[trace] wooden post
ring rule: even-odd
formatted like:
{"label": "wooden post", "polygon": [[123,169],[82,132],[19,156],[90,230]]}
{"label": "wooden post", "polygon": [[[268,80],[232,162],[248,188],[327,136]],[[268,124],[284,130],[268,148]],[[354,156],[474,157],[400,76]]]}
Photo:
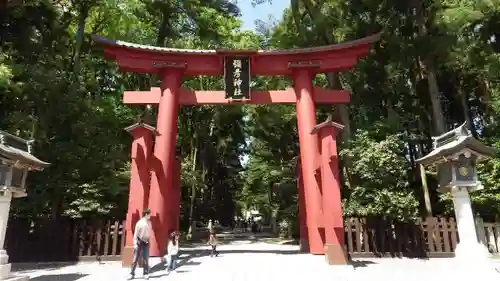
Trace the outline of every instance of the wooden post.
{"label": "wooden post", "polygon": [[425,205],[426,211],[426,216],[432,217],[432,206],[430,201],[430,197],[429,193],[427,180],[425,168],[422,164],[419,164],[420,173],[424,198]]}
{"label": "wooden post", "polygon": [[484,227],[484,223],[483,219],[479,216],[476,216],[475,222],[476,226],[476,230],[478,242],[483,244],[484,246],[488,247],[488,243]]}

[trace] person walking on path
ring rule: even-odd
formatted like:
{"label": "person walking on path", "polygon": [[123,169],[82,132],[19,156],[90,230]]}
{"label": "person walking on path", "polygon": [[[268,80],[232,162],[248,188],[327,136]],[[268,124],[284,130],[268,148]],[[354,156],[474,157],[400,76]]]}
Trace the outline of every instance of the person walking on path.
{"label": "person walking on path", "polygon": [[210,232],[213,228],[213,223],[211,219],[210,218],[207,226],[207,227]]}
{"label": "person walking on path", "polygon": [[134,279],[135,275],[135,269],[140,258],[143,266],[144,274],[144,279],[149,279],[149,266],[148,262],[149,256],[149,239],[152,232],[151,228],[150,217],[150,210],[146,208],[143,211],[142,218],[137,222],[135,226],[134,237],[134,247],[133,258],[130,276],[130,280]]}
{"label": "person walking on path", "polygon": [[173,271],[176,269],[176,265],[178,257],[179,247],[179,236],[180,236],[178,232],[172,232],[169,238],[169,242],[167,248],[167,270],[169,271]]}
{"label": "person walking on path", "polygon": [[216,249],[217,245],[217,240],[216,235],[214,230],[213,229],[210,233],[209,239],[207,243],[207,244],[211,246],[212,250],[211,251],[210,257],[213,257],[215,255],[217,257],[219,253],[218,253]]}

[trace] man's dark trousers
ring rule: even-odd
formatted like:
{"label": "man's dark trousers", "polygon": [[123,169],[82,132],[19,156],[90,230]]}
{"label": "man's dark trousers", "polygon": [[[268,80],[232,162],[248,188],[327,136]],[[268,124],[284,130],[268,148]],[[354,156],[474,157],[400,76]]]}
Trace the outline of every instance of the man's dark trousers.
{"label": "man's dark trousers", "polygon": [[149,272],[149,267],[148,263],[149,257],[149,244],[142,241],[139,241],[135,249],[134,250],[131,272],[132,277],[136,276],[135,275],[135,270],[139,259],[142,259],[143,268],[144,272],[144,275],[147,275]]}

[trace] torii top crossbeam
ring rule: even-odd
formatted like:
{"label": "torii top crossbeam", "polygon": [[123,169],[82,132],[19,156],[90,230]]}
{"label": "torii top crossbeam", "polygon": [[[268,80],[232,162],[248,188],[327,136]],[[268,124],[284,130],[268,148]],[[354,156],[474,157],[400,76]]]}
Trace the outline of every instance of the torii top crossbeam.
{"label": "torii top crossbeam", "polygon": [[93,40],[104,47],[105,57],[116,61],[122,70],[131,72],[157,74],[165,67],[178,67],[185,68],[183,75],[187,76],[208,75],[223,75],[223,61],[225,56],[248,56],[251,60],[251,75],[273,76],[280,75],[291,75],[293,68],[308,67],[316,73],[337,72],[351,69],[355,65],[359,58],[365,56],[368,52],[371,44],[379,40],[381,34],[376,34],[364,38],[339,44],[308,48],[302,48],[283,50],[199,50],[167,48],[136,44],[122,41],[117,41],[97,36],[92,36]]}

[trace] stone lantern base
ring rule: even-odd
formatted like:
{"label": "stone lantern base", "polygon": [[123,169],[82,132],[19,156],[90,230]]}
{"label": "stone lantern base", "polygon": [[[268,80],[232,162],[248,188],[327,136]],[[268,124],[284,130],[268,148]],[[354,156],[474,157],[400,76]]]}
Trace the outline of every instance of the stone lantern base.
{"label": "stone lantern base", "polygon": [[11,274],[11,265],[8,261],[8,256],[6,251],[4,250],[0,250],[0,280],[13,281],[28,281],[30,277],[26,276],[15,276]]}
{"label": "stone lantern base", "polygon": [[488,250],[483,244],[479,243],[466,244],[462,243],[458,243],[455,250],[455,256],[456,260],[467,260],[469,263],[471,259],[472,260],[482,261],[489,260],[490,254]]}
{"label": "stone lantern base", "polygon": [[455,260],[460,268],[469,268],[476,272],[481,272],[481,274],[492,275],[498,277],[499,275],[496,271],[492,263],[490,256],[491,256],[487,249],[483,244],[479,243],[458,243],[455,250]]}
{"label": "stone lantern base", "polygon": [[10,189],[5,189],[5,187],[0,195],[0,280],[19,281],[25,281],[30,279],[26,276],[13,276],[11,273],[11,265],[8,261],[9,257],[8,257],[7,252],[3,247],[7,226],[7,222],[9,215],[10,204],[13,194]]}
{"label": "stone lantern base", "polygon": [[0,280],[3,280],[10,276],[11,269],[11,265],[12,264],[8,263],[8,256],[5,250],[0,250]]}
{"label": "stone lantern base", "polygon": [[459,187],[452,187],[451,192],[452,194],[460,241],[455,248],[455,259],[459,268],[468,268],[477,273],[478,272],[488,276],[493,275],[497,278],[498,274],[493,267],[490,259],[490,255],[487,248],[482,243],[478,242],[476,231],[476,227],[471,206],[471,202],[467,188]]}

